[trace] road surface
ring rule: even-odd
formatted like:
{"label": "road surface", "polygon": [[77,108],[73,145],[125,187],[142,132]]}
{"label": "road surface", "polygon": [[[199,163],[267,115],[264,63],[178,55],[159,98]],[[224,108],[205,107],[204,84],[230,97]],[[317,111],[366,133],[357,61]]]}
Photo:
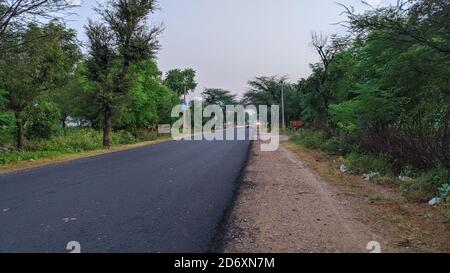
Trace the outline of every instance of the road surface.
{"label": "road surface", "polygon": [[126,252],[206,252],[213,240],[221,220],[233,197],[236,182],[248,156],[250,141],[183,141],[166,143],[48,166],[19,173],[0,176],[0,252],[68,252],[65,247],[70,240],[80,242],[82,252],[97,253]]}

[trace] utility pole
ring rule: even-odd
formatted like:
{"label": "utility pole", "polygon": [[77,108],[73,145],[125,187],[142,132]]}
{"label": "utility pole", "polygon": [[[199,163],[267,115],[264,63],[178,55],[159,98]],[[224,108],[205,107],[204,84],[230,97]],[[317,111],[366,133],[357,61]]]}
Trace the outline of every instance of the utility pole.
{"label": "utility pole", "polygon": [[286,131],[285,113],[285,109],[284,92],[284,82],[282,82],[281,88],[282,104],[282,127],[283,131]]}

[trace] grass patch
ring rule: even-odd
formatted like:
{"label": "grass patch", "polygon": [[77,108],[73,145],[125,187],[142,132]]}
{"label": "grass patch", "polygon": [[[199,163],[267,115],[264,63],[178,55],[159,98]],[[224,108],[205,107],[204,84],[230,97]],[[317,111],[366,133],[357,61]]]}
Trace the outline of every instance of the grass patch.
{"label": "grass patch", "polygon": [[390,160],[387,156],[380,155],[366,154],[362,154],[353,152],[348,155],[345,160],[345,163],[348,169],[353,173],[362,174],[370,172],[375,172],[380,174],[383,176],[392,176],[394,175],[392,163],[391,165]]}
{"label": "grass patch", "polygon": [[311,149],[320,149],[325,142],[326,142],[326,138],[324,133],[319,131],[307,130],[301,130],[298,132],[296,132],[291,135],[290,140],[296,144],[298,144],[306,148]]}
{"label": "grass patch", "polygon": [[[71,129],[59,136],[55,136],[48,140],[27,141],[25,150],[21,151],[15,151],[0,153],[0,166],[11,165],[22,162],[36,161],[40,159],[49,159],[56,158],[68,155],[83,153],[84,152],[99,151],[103,150],[102,141],[102,133],[91,129]],[[135,137],[126,131],[111,132],[111,142],[112,148],[138,143]],[[167,138],[168,137],[155,135],[150,136],[146,136],[144,141],[150,141]]]}

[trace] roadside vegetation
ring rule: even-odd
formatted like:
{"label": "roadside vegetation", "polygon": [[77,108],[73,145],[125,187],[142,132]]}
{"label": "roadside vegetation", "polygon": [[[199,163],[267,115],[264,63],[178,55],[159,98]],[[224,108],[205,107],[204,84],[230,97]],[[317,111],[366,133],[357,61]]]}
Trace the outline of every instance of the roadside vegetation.
{"label": "roadside vegetation", "polygon": [[181,98],[196,88],[195,71],[191,69],[173,69],[163,76],[156,63],[156,55],[160,47],[158,38],[163,29],[158,25],[151,26],[149,22],[158,5],[156,0],[131,1],[108,1],[96,9],[100,19],[96,21],[90,21],[85,27],[86,41],[84,54],[75,30],[68,28],[60,16],[68,12],[75,6],[64,0],[40,1],[25,0],[21,1],[0,1],[0,165],[96,150],[167,137],[158,135],[157,124],[168,124],[172,122],[171,113],[173,106],[180,104]]}
{"label": "roadside vegetation", "polygon": [[424,202],[438,196],[444,200],[450,201],[448,187],[450,180],[450,173],[448,169],[441,166],[425,171],[414,170],[410,165],[401,170],[395,168],[395,159],[388,154],[370,153],[354,145],[340,141],[335,138],[327,138],[325,133],[316,130],[308,129],[303,129],[297,132],[293,131],[290,132],[290,141],[295,144],[303,147],[309,149],[322,151],[330,155],[339,158],[347,173],[362,176],[371,174],[370,179],[373,183],[391,186],[398,187],[408,199],[415,201]]}
{"label": "roadside vegetation", "polygon": [[401,188],[410,198],[422,200],[439,196],[444,200],[448,199],[450,180],[450,24],[450,0],[410,0],[394,6],[371,8],[359,15],[350,7],[342,7],[347,19],[344,25],[349,29],[346,35],[325,35],[317,33],[312,35],[312,45],[322,61],[311,65],[312,73],[308,78],[301,79],[294,83],[287,83],[286,78],[277,76],[257,78],[249,82],[250,90],[243,96],[246,104],[281,104],[281,89],[285,94],[287,121],[304,121],[307,129],[294,134],[291,140],[308,148],[320,149],[345,158],[345,166],[350,172],[365,174],[371,178],[382,177],[392,177],[392,183],[396,183],[401,176]]}

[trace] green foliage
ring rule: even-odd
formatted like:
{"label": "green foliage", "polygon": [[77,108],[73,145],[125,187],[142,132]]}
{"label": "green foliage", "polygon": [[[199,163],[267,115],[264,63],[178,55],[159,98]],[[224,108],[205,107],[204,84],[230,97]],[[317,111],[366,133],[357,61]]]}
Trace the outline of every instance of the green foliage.
{"label": "green foliage", "polygon": [[324,133],[320,131],[304,130],[291,134],[291,141],[295,143],[299,144],[305,147],[306,148],[316,149],[320,149],[324,144],[326,142],[326,138]]}
{"label": "green foliage", "polygon": [[13,115],[9,113],[0,112],[0,147],[6,144],[10,144],[13,143],[14,139],[15,127],[15,119]]}
{"label": "green foliage", "polygon": [[284,82],[286,82],[286,78],[284,77],[270,76],[272,77],[258,77],[248,82],[250,89],[244,95],[242,100],[243,104],[250,105],[268,105],[266,106],[275,105],[281,105],[281,92],[284,87],[286,92],[292,87]]}
{"label": "green foliage", "polygon": [[350,153],[355,150],[356,150],[356,148],[341,137],[332,137],[327,139],[322,144],[320,148],[330,154],[342,156],[344,156]]}
{"label": "green foliage", "polygon": [[27,118],[26,133],[27,138],[32,139],[48,139],[52,136],[57,135],[61,129],[59,121],[60,121],[60,111],[56,104],[49,102],[43,101],[35,104],[29,107],[25,110]]}
{"label": "green foliage", "polygon": [[171,111],[173,107],[179,103],[178,96],[163,85],[159,77],[159,71],[155,62],[147,59],[132,66],[133,79],[130,93],[129,106],[128,110],[120,114],[120,119],[116,123],[116,127],[121,128],[125,128],[130,131],[135,132],[140,129],[145,129],[152,125],[156,125],[162,123],[171,123]]}
{"label": "green foliage", "polygon": [[427,201],[431,198],[441,195],[442,198],[447,198],[448,194],[446,184],[450,184],[450,172],[447,168],[443,167],[438,167],[429,171],[420,173],[413,179],[408,180],[403,183],[401,187],[405,193],[407,197],[413,200]]}
{"label": "green foliage", "polygon": [[438,189],[441,197],[448,202],[450,201],[450,184],[446,183],[446,184],[441,185]]}
{"label": "green foliage", "polygon": [[[156,1],[152,0],[146,1],[116,1],[110,0],[96,9],[101,19],[97,22],[90,21],[86,29],[86,33],[89,40],[89,56],[87,60],[87,78],[92,81],[92,91],[95,104],[96,122],[101,121],[104,134],[103,144],[106,148],[111,145],[110,131],[113,125],[120,127],[124,124],[131,124],[135,126],[139,126],[155,118],[154,111],[148,108],[152,108],[152,100],[143,88],[148,87],[141,83],[147,80],[145,76],[141,74],[135,78],[136,66],[147,60],[153,60],[159,48],[158,36],[162,30],[159,26],[147,27],[150,16],[156,9]],[[128,112],[129,106],[133,105],[145,110],[141,115],[132,117],[128,115],[121,120],[116,120],[116,117]]]}
{"label": "green foliage", "polygon": [[187,69],[183,70],[179,69],[174,69],[167,72],[165,82],[164,80],[165,85],[178,94],[179,96],[186,95],[197,87],[197,83],[195,82],[195,78],[196,72],[192,69]]}
{"label": "green foliage", "polygon": [[[413,182],[404,183],[408,193],[416,198],[424,198],[437,193],[450,169],[450,94],[449,90],[450,82],[450,24],[448,13],[450,6],[449,1],[433,0],[412,0],[399,7],[393,5],[370,10],[362,14],[357,14],[350,8],[345,11],[349,18],[349,26],[356,38],[332,36],[328,38],[317,34],[313,35],[313,45],[319,54],[321,62],[311,65],[312,73],[308,78],[299,80],[296,85],[297,95],[288,97],[293,100],[287,105],[298,105],[301,111],[301,119],[306,122],[306,126],[324,132],[325,139],[316,133],[301,133],[293,139],[308,147],[319,148],[333,154],[347,156],[348,167],[358,173],[379,172],[383,175],[393,175],[404,169],[403,175],[415,178]],[[265,96],[259,96],[257,101],[262,104],[268,103]],[[296,140],[302,134],[306,136]]]}
{"label": "green foliage", "polygon": [[203,100],[206,105],[217,105],[223,108],[228,105],[233,105],[237,104],[236,97],[237,96],[233,94],[229,91],[221,89],[210,88],[206,88],[202,93]]}
{"label": "green foliage", "polygon": [[22,151],[20,152],[0,153],[0,165],[4,165],[11,164],[24,161],[31,161],[36,160],[42,158],[51,158],[64,154],[64,153],[52,151],[40,151],[36,152],[26,151]]}
{"label": "green foliage", "polygon": [[370,172],[379,173],[383,176],[394,175],[392,160],[388,156],[369,154],[363,154],[352,152],[347,156],[345,160],[345,164],[348,169],[354,173],[362,174]]}
{"label": "green foliage", "polygon": [[[74,30],[68,29],[62,24],[56,21],[53,21],[42,27],[31,25],[22,33],[12,40],[14,47],[9,53],[0,55],[0,89],[5,90],[6,105],[5,108],[15,114],[20,133],[22,132],[24,124],[23,119],[25,109],[33,105],[38,98],[65,85],[67,79],[72,71],[74,64],[78,59],[80,54],[76,39],[76,34]],[[18,146],[23,146],[23,136],[19,135]]]}
{"label": "green foliage", "polygon": [[[33,140],[27,142],[26,150],[22,151],[16,151],[4,153],[0,153],[0,165],[10,164],[22,161],[36,160],[42,158],[50,158],[62,155],[90,151],[99,150],[103,148],[102,141],[102,134],[98,131],[91,129],[68,129],[63,135],[55,136],[48,140]],[[136,143],[136,138],[128,132],[120,131],[118,132],[112,132],[111,139],[113,146]]]}

